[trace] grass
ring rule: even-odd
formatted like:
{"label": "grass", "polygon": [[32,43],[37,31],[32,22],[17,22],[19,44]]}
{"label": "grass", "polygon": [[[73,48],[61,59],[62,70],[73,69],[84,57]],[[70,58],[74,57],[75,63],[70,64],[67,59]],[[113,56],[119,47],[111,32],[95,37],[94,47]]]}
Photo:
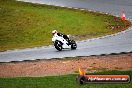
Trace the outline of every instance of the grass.
{"label": "grass", "polygon": [[[0,78],[0,88],[131,88],[132,86],[132,80],[130,83],[122,84],[107,84],[109,83],[103,84],[92,84],[80,85],[76,83],[76,79],[77,75],[65,75],[61,76],[55,76],[39,77],[24,77],[8,78]],[[103,72],[98,72],[93,74],[126,74],[132,76],[132,71],[105,71]]]}
{"label": "grass", "polygon": [[[34,4],[24,2],[20,2],[13,0],[0,0],[0,51],[4,51],[10,49],[23,48],[41,46],[48,45],[52,44],[51,39],[52,36],[51,33],[52,30],[56,29],[61,32],[66,34],[70,34],[77,37],[77,40],[89,38],[97,37],[118,32],[122,29],[128,27],[131,23],[127,21],[123,21],[119,18],[115,18],[114,16],[101,14],[92,12],[75,10],[64,8],[57,7],[53,6]],[[122,26],[120,28],[116,27],[118,26]],[[116,30],[111,30],[114,28]]]}

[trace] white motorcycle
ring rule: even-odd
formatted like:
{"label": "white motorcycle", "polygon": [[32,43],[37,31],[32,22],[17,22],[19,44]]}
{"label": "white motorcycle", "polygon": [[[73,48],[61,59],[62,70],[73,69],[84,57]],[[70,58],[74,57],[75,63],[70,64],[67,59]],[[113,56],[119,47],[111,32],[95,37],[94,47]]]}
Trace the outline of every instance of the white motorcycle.
{"label": "white motorcycle", "polygon": [[[75,50],[77,48],[77,45],[76,42],[74,40],[69,40],[69,42],[61,36],[55,35],[53,36],[52,41],[53,41],[55,47],[59,51],[62,51],[62,49],[70,49],[71,48],[72,50]],[[68,36],[69,37],[69,36]],[[69,43],[70,42],[70,43]]]}

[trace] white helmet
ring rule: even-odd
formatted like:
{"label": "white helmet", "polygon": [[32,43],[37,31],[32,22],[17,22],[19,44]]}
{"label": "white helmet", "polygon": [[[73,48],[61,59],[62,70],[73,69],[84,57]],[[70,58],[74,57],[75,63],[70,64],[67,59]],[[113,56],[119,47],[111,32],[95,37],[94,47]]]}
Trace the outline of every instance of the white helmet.
{"label": "white helmet", "polygon": [[55,30],[53,30],[52,33],[53,35],[58,32]]}

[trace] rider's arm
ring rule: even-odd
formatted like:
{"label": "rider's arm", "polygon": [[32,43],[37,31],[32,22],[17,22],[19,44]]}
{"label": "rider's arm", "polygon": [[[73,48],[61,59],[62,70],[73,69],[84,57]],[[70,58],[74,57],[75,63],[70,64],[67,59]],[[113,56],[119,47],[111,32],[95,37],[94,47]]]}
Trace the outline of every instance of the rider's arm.
{"label": "rider's arm", "polygon": [[63,36],[63,34],[61,33],[57,33],[58,36]]}
{"label": "rider's arm", "polygon": [[70,38],[66,35],[61,33],[57,33],[57,35],[63,37],[64,39],[68,39]]}

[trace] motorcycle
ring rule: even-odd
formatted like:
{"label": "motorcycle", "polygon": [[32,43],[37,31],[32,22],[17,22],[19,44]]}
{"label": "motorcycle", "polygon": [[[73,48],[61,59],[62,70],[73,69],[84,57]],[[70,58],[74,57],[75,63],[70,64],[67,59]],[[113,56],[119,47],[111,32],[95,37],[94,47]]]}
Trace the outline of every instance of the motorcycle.
{"label": "motorcycle", "polygon": [[[70,39],[69,42],[61,36],[56,35],[54,36],[53,36],[52,40],[56,49],[59,51],[62,51],[62,49],[69,49],[72,48],[70,49],[75,50],[77,47],[77,45],[75,41]],[[69,36],[68,35],[68,37],[69,37]]]}

